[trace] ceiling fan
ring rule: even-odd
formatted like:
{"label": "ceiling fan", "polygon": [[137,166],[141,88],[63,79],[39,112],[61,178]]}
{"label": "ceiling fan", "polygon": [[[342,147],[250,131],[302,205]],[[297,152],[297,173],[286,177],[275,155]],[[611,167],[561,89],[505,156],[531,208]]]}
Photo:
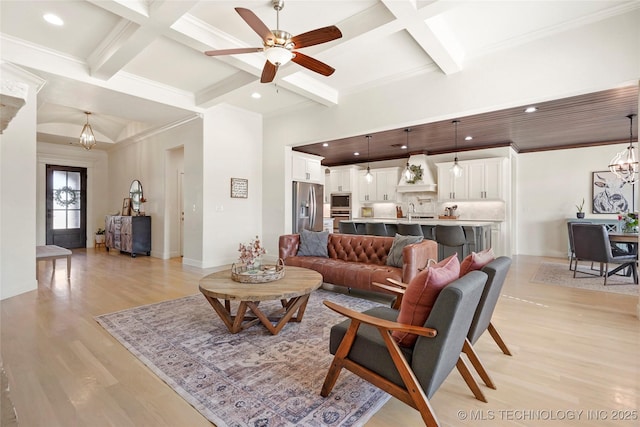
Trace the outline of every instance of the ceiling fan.
{"label": "ceiling fan", "polygon": [[260,83],[268,83],[273,81],[279,67],[290,61],[294,62],[310,70],[325,76],[330,76],[336,70],[320,61],[297,51],[298,49],[328,42],[342,37],[340,30],[335,26],[329,26],[317,29],[295,36],[279,29],[279,12],[284,6],[284,0],[272,0],[272,4],[277,13],[277,30],[271,30],[249,9],[237,7],[236,11],[241,17],[263,40],[263,47],[226,49],[206,51],[205,54],[209,56],[264,52],[267,60],[262,71]]}

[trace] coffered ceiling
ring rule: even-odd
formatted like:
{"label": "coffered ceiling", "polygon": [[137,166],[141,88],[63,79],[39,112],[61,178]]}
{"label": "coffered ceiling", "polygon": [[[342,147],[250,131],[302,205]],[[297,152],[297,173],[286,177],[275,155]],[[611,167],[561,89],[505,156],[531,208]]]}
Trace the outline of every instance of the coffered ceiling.
{"label": "coffered ceiling", "polygon": [[[40,77],[45,83],[38,95],[38,141],[75,145],[85,119],[84,111],[92,111],[91,122],[102,149],[197,117],[212,106],[227,104],[261,114],[267,119],[312,105],[338,107],[342,96],[381,87],[410,76],[453,75],[496,53],[619,15],[634,13],[640,8],[638,1],[515,1],[329,0],[323,1],[287,0],[280,14],[279,27],[294,35],[329,25],[338,25],[344,37],[334,41],[302,49],[305,53],[337,69],[327,78],[291,63],[280,68],[273,84],[258,83],[265,60],[263,53],[210,57],[203,55],[206,50],[260,46],[260,38],[233,9],[240,6],[252,10],[269,28],[276,28],[276,14],[270,0],[241,1],[185,0],[91,0],[45,1],[3,0],[0,4],[0,59]],[[474,135],[472,142],[459,141],[460,151],[478,145],[512,144],[522,151],[584,142],[601,143],[625,140],[628,128],[624,116],[637,109],[637,89],[619,89],[575,98],[575,106],[564,100],[543,104],[535,115],[521,116],[520,108],[460,118],[460,136]],[[444,152],[453,150],[453,130],[449,121],[417,125],[410,135],[410,151]],[[391,159],[404,135],[401,128],[376,134],[372,142],[372,155]],[[363,136],[332,142],[327,164],[343,164],[358,146]],[[56,27],[42,20],[45,13],[57,14],[65,23]],[[576,115],[558,116],[557,108],[575,108]],[[578,132],[569,133],[581,123],[590,124]],[[296,148],[320,154],[319,147]]]}

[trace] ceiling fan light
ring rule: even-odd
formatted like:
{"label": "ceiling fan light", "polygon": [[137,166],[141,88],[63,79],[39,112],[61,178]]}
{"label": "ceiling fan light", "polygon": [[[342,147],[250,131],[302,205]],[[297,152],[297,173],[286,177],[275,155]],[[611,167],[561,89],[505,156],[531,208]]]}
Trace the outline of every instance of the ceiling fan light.
{"label": "ceiling fan light", "polygon": [[292,52],[285,48],[277,46],[269,48],[265,50],[265,54],[269,62],[276,66],[280,66],[284,65],[290,61],[293,56]]}

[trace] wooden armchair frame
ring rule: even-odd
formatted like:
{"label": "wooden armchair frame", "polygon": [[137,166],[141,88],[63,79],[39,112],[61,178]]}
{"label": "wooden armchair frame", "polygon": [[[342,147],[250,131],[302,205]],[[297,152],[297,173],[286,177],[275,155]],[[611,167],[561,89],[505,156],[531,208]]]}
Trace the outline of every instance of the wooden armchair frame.
{"label": "wooden armchair frame", "polygon": [[[403,331],[430,338],[434,337],[438,334],[435,329],[398,323],[357,312],[328,301],[323,301],[326,306],[351,320],[350,325],[335,354],[320,393],[323,397],[327,397],[333,388],[342,369],[345,368],[397,398],[420,412],[425,424],[430,427],[439,425],[428,399],[405,357],[391,334],[394,331]],[[401,387],[380,375],[354,362],[347,358],[361,324],[371,325],[379,331],[405,387]],[[478,400],[487,401],[463,359],[459,357],[456,366],[463,378]]]}

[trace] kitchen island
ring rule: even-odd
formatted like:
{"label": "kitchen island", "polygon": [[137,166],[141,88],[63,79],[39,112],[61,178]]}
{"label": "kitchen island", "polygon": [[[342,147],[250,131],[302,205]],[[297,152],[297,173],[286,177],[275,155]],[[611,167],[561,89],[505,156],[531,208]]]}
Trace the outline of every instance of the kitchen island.
{"label": "kitchen island", "polygon": [[438,243],[438,261],[454,253],[458,253],[459,259],[461,260],[472,252],[477,252],[492,247],[492,228],[501,222],[499,221],[465,220],[433,219],[427,219],[423,218],[419,219],[395,218],[356,218],[350,221],[340,221],[354,223],[359,234],[365,234],[366,223],[384,223],[386,227],[388,235],[393,236],[396,232],[398,224],[418,224],[424,238],[437,241],[437,237],[435,231],[436,225],[449,226],[462,226],[463,230],[465,234],[467,243],[462,248],[449,247]]}

